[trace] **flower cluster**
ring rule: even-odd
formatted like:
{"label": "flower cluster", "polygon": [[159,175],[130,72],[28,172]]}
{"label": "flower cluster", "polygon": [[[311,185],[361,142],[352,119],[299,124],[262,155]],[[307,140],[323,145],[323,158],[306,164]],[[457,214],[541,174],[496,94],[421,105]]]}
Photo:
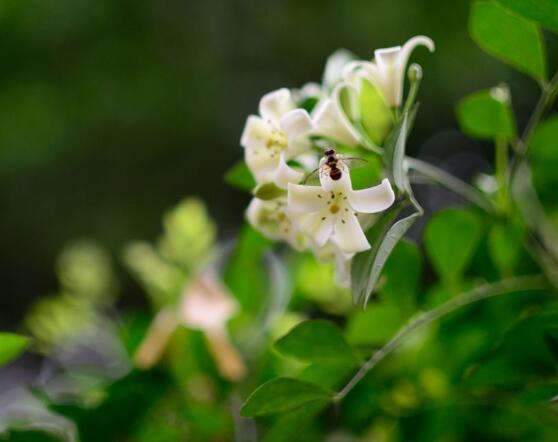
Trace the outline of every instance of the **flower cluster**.
{"label": "flower cluster", "polygon": [[[394,203],[395,197],[389,180],[385,177],[378,185],[355,191],[352,186],[350,156],[338,152],[353,151],[357,157],[364,149],[382,151],[378,147],[385,139],[403,102],[404,76],[409,56],[415,47],[422,45],[433,51],[435,47],[431,39],[417,35],[402,46],[376,50],[373,61],[356,60],[349,52],[342,50],[333,54],[327,62],[322,84],[309,83],[299,90],[280,89],[264,95],[260,101],[258,115],[249,115],[241,137],[246,163],[256,182],[254,197],[247,210],[247,219],[254,228],[271,239],[285,241],[298,251],[311,250],[317,259],[335,262],[337,281],[340,286],[348,287],[350,283],[350,264],[354,254],[372,248],[362,228],[369,215],[386,210]],[[363,107],[365,90],[373,90],[380,103],[370,118],[370,112]],[[369,133],[364,124],[365,119],[384,123],[380,135]],[[316,183],[310,182],[314,174],[320,180]]]}

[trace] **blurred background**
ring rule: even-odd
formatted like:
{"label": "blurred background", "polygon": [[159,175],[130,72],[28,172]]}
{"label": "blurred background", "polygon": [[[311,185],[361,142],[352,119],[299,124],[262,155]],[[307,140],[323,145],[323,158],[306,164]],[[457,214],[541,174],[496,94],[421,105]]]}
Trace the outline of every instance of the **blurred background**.
{"label": "blurred background", "polygon": [[[438,48],[434,57],[419,48],[413,58],[423,66],[424,78],[420,94],[422,106],[409,147],[410,153],[434,160],[464,177],[487,168],[492,150],[458,134],[453,109],[457,100],[469,93],[505,81],[510,85],[520,128],[538,95],[536,84],[483,53],[467,34],[468,1],[402,0],[348,0],[326,4],[317,0],[224,1],[212,0],[27,0],[0,0],[0,230],[0,269],[3,293],[0,299],[0,327],[7,330],[17,324],[34,298],[57,289],[54,264],[57,253],[70,239],[88,237],[111,249],[117,262],[122,245],[133,239],[154,239],[161,228],[161,215],[186,195],[197,195],[207,202],[211,214],[218,221],[220,237],[233,236],[241,222],[248,196],[227,186],[221,176],[242,155],[239,137],[247,114],[255,112],[261,95],[279,87],[298,87],[309,81],[319,81],[328,54],[342,46],[365,58],[371,58],[375,48],[400,45],[413,35],[424,34],[434,39]],[[123,303],[142,303],[139,289],[125,280]],[[557,46],[550,40],[549,51]]]}

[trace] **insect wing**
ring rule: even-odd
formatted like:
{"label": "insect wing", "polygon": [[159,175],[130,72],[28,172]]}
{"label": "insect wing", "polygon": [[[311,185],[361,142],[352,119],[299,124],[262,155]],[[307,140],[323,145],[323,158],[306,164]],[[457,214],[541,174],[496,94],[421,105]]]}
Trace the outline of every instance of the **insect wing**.
{"label": "insect wing", "polygon": [[320,182],[319,179],[320,168],[316,168],[311,172],[306,175],[301,184],[306,185],[319,185]]}
{"label": "insect wing", "polygon": [[343,157],[342,160],[349,169],[359,168],[360,167],[366,166],[369,162],[365,159],[360,157]]}

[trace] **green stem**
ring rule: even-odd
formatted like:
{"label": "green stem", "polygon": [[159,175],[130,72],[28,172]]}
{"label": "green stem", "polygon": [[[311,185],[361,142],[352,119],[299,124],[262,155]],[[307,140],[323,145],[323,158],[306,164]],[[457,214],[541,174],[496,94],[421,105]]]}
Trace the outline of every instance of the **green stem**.
{"label": "green stem", "polygon": [[409,167],[426,178],[452,191],[489,213],[493,213],[494,209],[492,201],[479,191],[465,182],[437,167],[429,163],[410,157],[405,157]]}
{"label": "green stem", "polygon": [[543,85],[543,90],[524,130],[522,135],[518,140],[515,149],[516,153],[514,157],[510,168],[509,179],[511,183],[519,165],[526,156],[535,129],[538,125],[547,108],[551,106],[556,96],[558,88],[558,71],[547,84]]}
{"label": "green stem", "polygon": [[438,319],[462,307],[481,300],[508,293],[526,290],[541,290],[548,287],[545,279],[541,276],[522,276],[505,279],[495,283],[485,284],[459,295],[438,307],[430,311],[422,313],[415,317],[381,348],[374,353],[342,389],[335,395],[333,400],[337,402],[341,400],[382,360],[397,349],[416,331],[423,328]]}

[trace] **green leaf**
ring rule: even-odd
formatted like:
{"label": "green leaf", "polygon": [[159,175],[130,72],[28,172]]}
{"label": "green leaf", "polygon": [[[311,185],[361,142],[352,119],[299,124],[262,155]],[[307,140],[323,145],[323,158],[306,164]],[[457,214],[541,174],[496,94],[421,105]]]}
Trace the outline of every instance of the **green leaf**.
{"label": "green leaf", "polygon": [[352,350],[344,338],[342,333],[336,325],[331,322],[324,320],[309,320],[301,323],[294,327],[289,333],[278,340],[275,344],[275,348],[283,354],[306,362],[330,360],[344,360],[353,358]]}
{"label": "green leaf", "polygon": [[241,408],[241,415],[247,417],[257,416],[274,413],[286,412],[318,400],[326,401],[332,397],[332,392],[314,384],[290,378],[275,378],[263,384],[254,391],[248,398]]}
{"label": "green leaf", "polygon": [[499,87],[488,90],[480,91],[466,97],[460,101],[457,107],[457,117],[461,128],[463,132],[471,136],[483,139],[491,139],[502,138],[510,141],[514,139],[516,135],[516,131],[513,114],[509,104],[508,90]]}
{"label": "green leaf", "polygon": [[552,326],[544,331],[544,339],[548,348],[552,354],[556,361],[558,361],[558,326]]}
{"label": "green leaf", "polygon": [[498,58],[502,61],[532,76],[542,84],[546,81],[546,63],[541,32],[535,24],[514,13],[494,2],[484,1],[477,1],[472,4],[469,25],[469,32],[476,43],[488,53]]}
{"label": "green leaf", "polygon": [[401,309],[392,304],[373,304],[368,307],[366,311],[355,311],[350,318],[347,327],[347,336],[352,345],[375,345],[382,344],[393,336],[399,329],[403,322]]}
{"label": "green leaf", "polygon": [[366,80],[362,80],[360,98],[360,105],[361,121],[364,128],[373,142],[377,145],[381,145],[385,139],[394,123],[394,116],[392,110],[386,103],[382,95],[375,86]]}
{"label": "green leaf", "polygon": [[398,306],[409,310],[413,310],[416,303],[416,298],[418,290],[421,270],[421,260],[419,251],[416,245],[406,240],[402,240],[395,246],[384,267],[383,282],[380,286],[379,291],[385,301]]}
{"label": "green leaf", "polygon": [[20,355],[29,345],[30,339],[26,337],[11,333],[0,333],[0,367],[5,365],[12,361]]}
{"label": "green leaf", "polygon": [[372,246],[370,250],[357,254],[353,260],[351,276],[353,291],[353,301],[356,305],[361,299],[365,308],[375,288],[383,268],[386,262],[394,248],[414,222],[422,215],[422,209],[413,201],[414,212],[394,223],[392,221],[396,218],[402,207],[399,205],[394,206],[382,215],[380,219],[376,222],[371,231],[367,236]]}
{"label": "green leaf", "polygon": [[491,227],[488,237],[488,245],[491,257],[495,264],[502,274],[507,275],[511,275],[519,261],[522,250],[522,244],[523,230],[515,226],[507,224],[497,224]]}
{"label": "green leaf", "polygon": [[286,194],[285,190],[278,187],[273,183],[262,183],[255,188],[252,193],[255,197],[264,200],[270,200]]}
{"label": "green leaf", "polygon": [[408,172],[404,165],[406,140],[413,123],[418,108],[416,104],[410,111],[405,113],[385,146],[384,160],[396,186],[401,192],[407,195],[407,202],[412,204],[413,212],[398,221],[394,222],[404,205],[395,204],[377,220],[367,236],[372,246],[370,250],[356,255],[353,261],[351,277],[353,290],[353,300],[355,304],[362,300],[365,308],[374,290],[385,263],[396,245],[411,226],[423,214],[423,210],[415,199],[409,181]]}
{"label": "green leaf", "polygon": [[309,365],[297,374],[297,379],[316,384],[326,388],[335,389],[341,386],[340,383],[345,380],[354,372],[356,360],[351,354],[351,357],[344,360],[331,360],[315,362]]}
{"label": "green leaf", "polygon": [[304,406],[288,413],[280,418],[270,429],[265,435],[262,442],[280,442],[297,440],[300,433],[310,422],[316,416],[324,409],[327,404],[326,401],[319,400],[308,403]]}
{"label": "green leaf", "polygon": [[244,161],[239,161],[226,172],[224,177],[224,181],[228,184],[241,190],[250,191],[257,185],[254,178]]}
{"label": "green leaf", "polygon": [[558,2],[555,0],[498,0],[498,2],[517,13],[525,17],[538,22],[543,26],[555,32],[558,32]]}
{"label": "green leaf", "polygon": [[470,261],[481,239],[482,227],[482,222],[476,214],[470,211],[462,209],[448,209],[434,215],[426,227],[424,238],[426,251],[434,267],[439,275],[444,281],[453,283],[459,280]]}

